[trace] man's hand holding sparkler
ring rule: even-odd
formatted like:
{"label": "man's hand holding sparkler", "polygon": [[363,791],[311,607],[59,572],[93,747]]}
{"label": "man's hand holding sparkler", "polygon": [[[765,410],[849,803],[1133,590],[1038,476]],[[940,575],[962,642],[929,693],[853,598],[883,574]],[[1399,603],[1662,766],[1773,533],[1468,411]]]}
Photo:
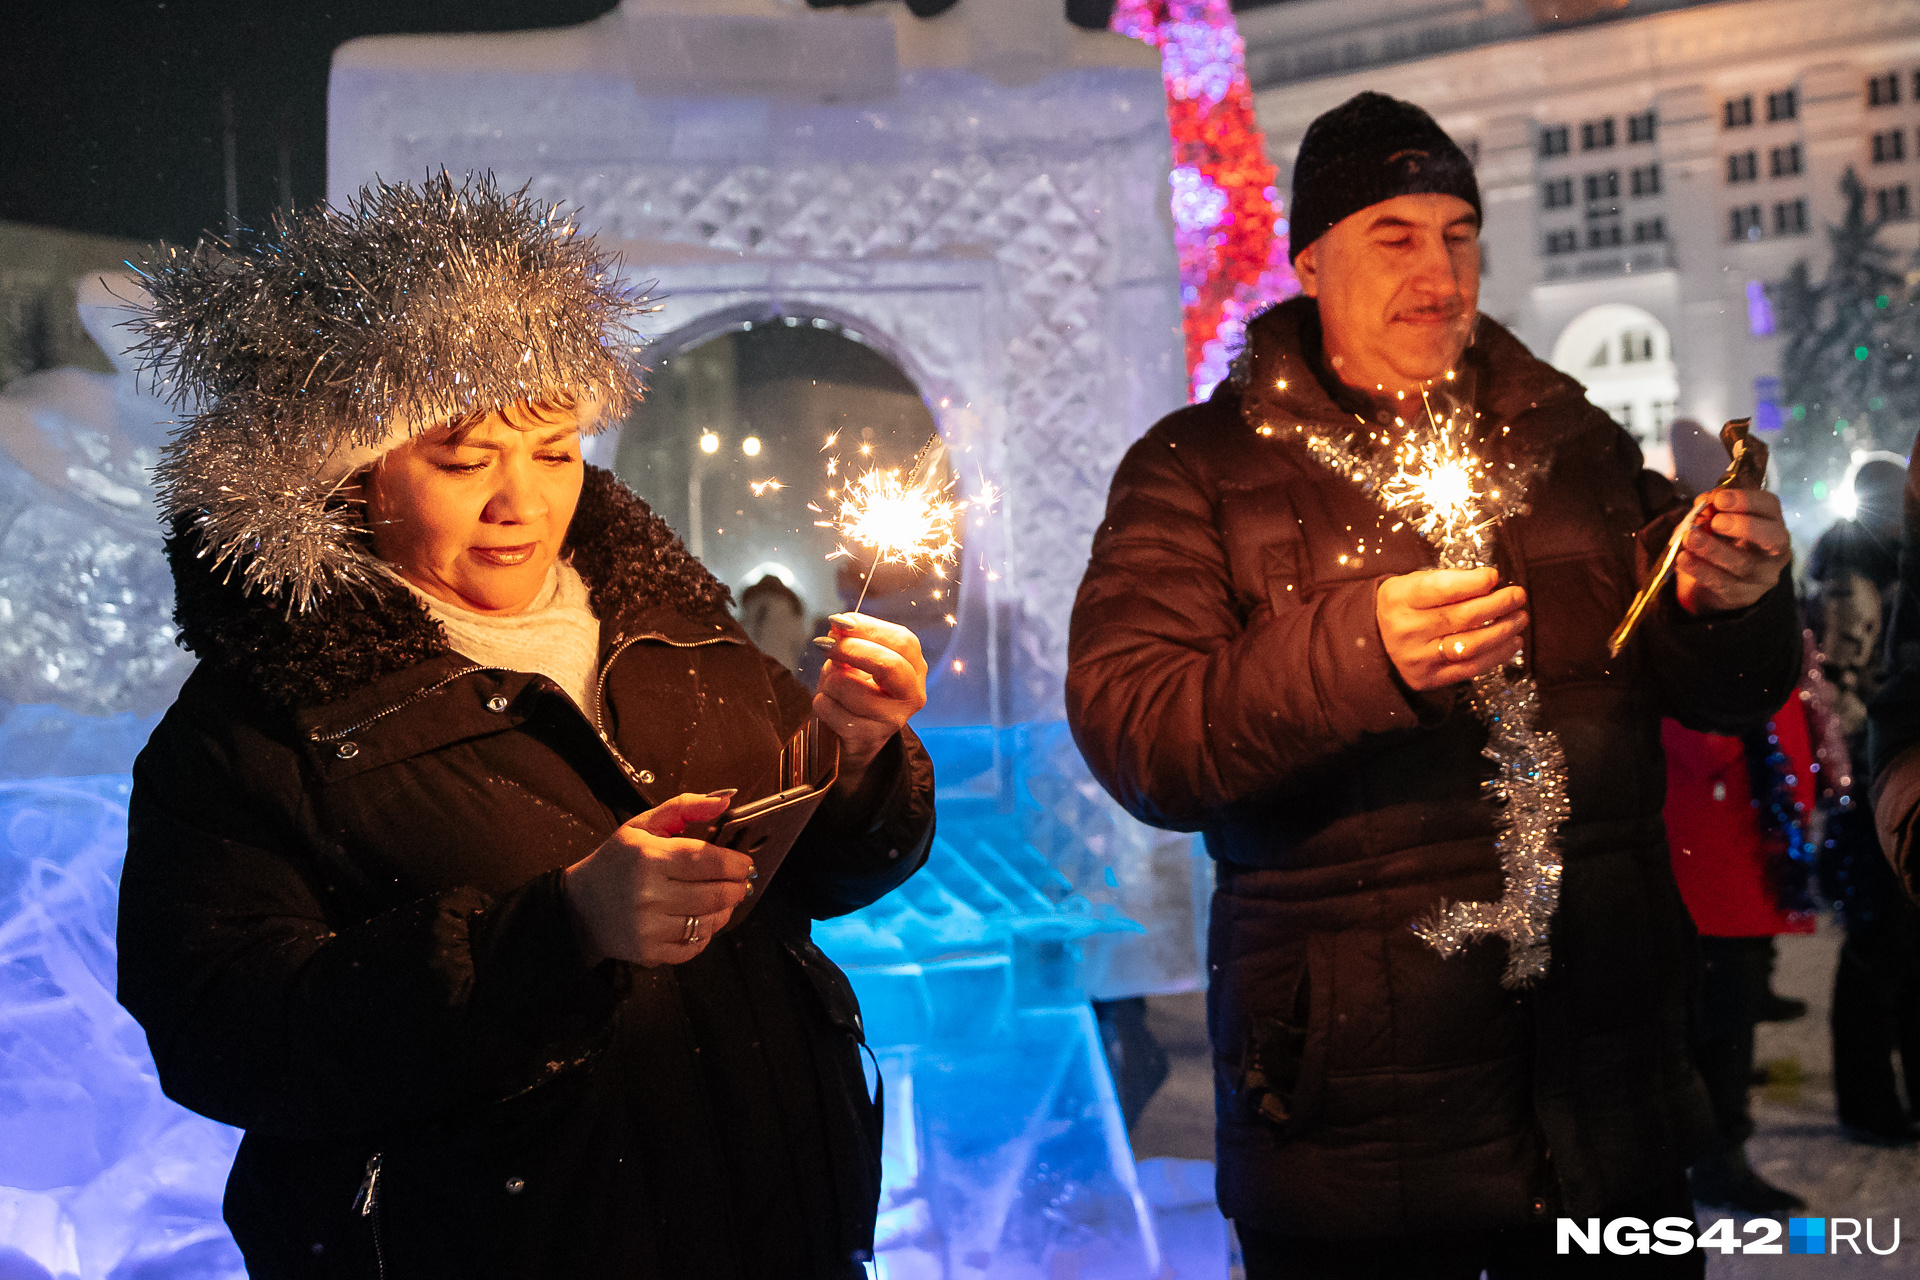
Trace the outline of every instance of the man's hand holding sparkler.
{"label": "man's hand holding sparkler", "polygon": [[815,715],[837,735],[841,743],[840,773],[834,790],[850,795],[858,791],[875,756],[926,703],[927,666],[917,636],[907,627],[859,613],[832,614],[827,659],[813,705]]}
{"label": "man's hand holding sparkler", "polygon": [[1691,614],[1738,611],[1752,606],[1776,584],[1791,555],[1790,535],[1781,517],[1781,505],[1777,495],[1762,489],[1720,488],[1699,496],[1687,518],[1691,526],[1675,566],[1678,602]]}
{"label": "man's hand holding sparkler", "polygon": [[1498,590],[1499,572],[1491,567],[1456,570],[1427,570],[1384,579],[1376,592],[1376,619],[1385,651],[1408,688],[1421,692],[1436,690],[1495,670],[1518,655],[1529,620],[1526,592],[1517,585]]}

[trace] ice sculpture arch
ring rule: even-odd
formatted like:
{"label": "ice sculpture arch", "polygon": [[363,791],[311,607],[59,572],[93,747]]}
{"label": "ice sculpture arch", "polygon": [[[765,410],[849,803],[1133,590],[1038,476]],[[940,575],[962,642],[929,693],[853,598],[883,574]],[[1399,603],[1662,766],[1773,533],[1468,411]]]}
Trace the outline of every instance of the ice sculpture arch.
{"label": "ice sculpture arch", "polygon": [[[676,298],[662,298],[662,314],[679,323],[649,338],[643,359],[651,371],[728,334],[774,325],[819,328],[863,348],[890,365],[912,387],[938,435],[950,448],[958,495],[974,496],[988,483],[986,476],[999,465],[988,458],[979,418],[961,389],[963,380],[932,373],[919,350],[862,307],[804,298],[767,299],[718,305],[707,311],[675,307]],[[987,630],[1001,624],[995,590],[999,575],[989,571],[989,550],[1003,544],[1002,511],[997,502],[970,514],[958,534],[964,550],[956,573],[958,597],[952,604],[954,628],[928,645],[930,711],[921,721],[975,722],[984,707],[998,706],[1005,677],[1004,655]],[[643,399],[617,433],[609,432],[593,441],[590,459],[617,469],[625,434],[645,427],[647,407]],[[783,472],[780,478],[791,492],[824,503],[823,490],[832,483],[810,456],[805,470]],[[808,561],[801,568],[816,590],[801,593],[832,611],[831,568]],[[952,650],[959,663],[934,661],[935,652]],[[985,688],[947,689],[947,684],[966,685],[970,681]],[[647,497],[637,475],[627,477]],[[708,565],[721,573],[725,563]]]}

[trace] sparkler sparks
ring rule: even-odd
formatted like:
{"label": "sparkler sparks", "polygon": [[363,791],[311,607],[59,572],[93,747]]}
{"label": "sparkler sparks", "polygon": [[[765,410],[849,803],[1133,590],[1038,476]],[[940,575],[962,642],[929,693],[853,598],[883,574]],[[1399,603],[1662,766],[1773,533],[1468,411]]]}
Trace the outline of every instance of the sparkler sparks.
{"label": "sparkler sparks", "polygon": [[775,478],[770,478],[763,481],[749,481],[749,487],[755,497],[763,496],[769,492],[777,492],[787,487]]}
{"label": "sparkler sparks", "polygon": [[[1443,903],[1413,925],[1415,934],[1446,957],[1479,938],[1497,935],[1509,945],[1503,985],[1518,989],[1544,977],[1550,963],[1550,929],[1557,906],[1563,866],[1558,830],[1570,815],[1565,754],[1554,732],[1539,725],[1540,695],[1532,676],[1507,664],[1472,679],[1473,709],[1489,731],[1483,754],[1494,766],[1494,775],[1482,785],[1495,804],[1495,843],[1505,887],[1498,901]],[[1500,451],[1478,437],[1477,416],[1459,409],[1441,416],[1424,391],[1425,424],[1396,419],[1393,435],[1295,431],[1312,457],[1374,498],[1385,514],[1399,518],[1391,533],[1407,526],[1436,550],[1441,568],[1471,568],[1491,562],[1490,532],[1502,519],[1527,512],[1524,497],[1541,464],[1495,460]],[[1272,424],[1255,424],[1258,435],[1271,438]]]}
{"label": "sparkler sparks", "polygon": [[[872,467],[839,487],[827,489],[827,497],[839,505],[832,515],[810,502],[808,507],[826,518],[814,522],[871,551],[867,585],[881,564],[896,564],[929,571],[943,579],[961,551],[957,531],[962,517],[971,506],[989,507],[998,497],[997,488],[983,481],[981,493],[970,499],[955,498],[944,442],[936,435],[919,453],[910,469]],[[827,558],[852,557],[844,542]],[[827,459],[828,476],[835,475],[837,458]],[[871,444],[861,445],[862,453],[871,455]],[[865,601],[865,585],[854,611]],[[837,432],[822,450],[833,445]]]}
{"label": "sparkler sparks", "polygon": [[1416,534],[1441,550],[1443,567],[1464,567],[1485,562],[1486,535],[1506,512],[1500,504],[1500,490],[1487,464],[1472,447],[1472,419],[1457,413],[1438,419],[1428,401],[1429,431],[1407,433],[1393,450],[1394,472],[1380,485],[1379,498],[1384,505],[1406,515]]}
{"label": "sparkler sparks", "polygon": [[[1412,425],[1396,417],[1397,440],[1385,449],[1363,450],[1358,440],[1342,441],[1329,434],[1303,434],[1306,448],[1318,461],[1357,484],[1389,513],[1401,518],[1390,531],[1408,527],[1437,550],[1441,568],[1470,568],[1488,563],[1491,530],[1503,519],[1526,511],[1523,499],[1527,478],[1513,463],[1490,460],[1476,444],[1477,415],[1462,409],[1442,409],[1423,391],[1426,423]],[[1255,429],[1262,437],[1271,438],[1273,427],[1267,423]]]}

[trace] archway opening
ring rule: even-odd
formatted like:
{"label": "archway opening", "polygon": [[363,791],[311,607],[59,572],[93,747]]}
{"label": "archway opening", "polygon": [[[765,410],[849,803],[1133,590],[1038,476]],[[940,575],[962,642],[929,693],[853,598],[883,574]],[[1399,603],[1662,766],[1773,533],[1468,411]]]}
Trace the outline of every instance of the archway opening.
{"label": "archway opening", "polygon": [[[805,675],[818,667],[806,638],[823,633],[825,615],[849,608],[867,583],[868,553],[818,523],[838,509],[832,497],[847,479],[871,467],[908,467],[936,432],[936,423],[914,383],[898,365],[862,340],[863,335],[827,318],[786,315],[744,320],[655,345],[645,395],[624,425],[613,461],[614,470],[669,522],[713,573],[733,588],[742,621],[759,646],[789,661]],[[957,611],[960,563],[937,575],[884,566],[874,575],[861,611],[914,629],[931,667],[948,644]]]}
{"label": "archway opening", "polygon": [[1669,331],[1652,313],[1630,305],[1610,302],[1586,310],[1569,323],[1553,346],[1552,365],[1585,385],[1593,402],[1614,417],[1640,444],[1651,466],[1672,473],[1669,429],[1678,415],[1679,390]]}

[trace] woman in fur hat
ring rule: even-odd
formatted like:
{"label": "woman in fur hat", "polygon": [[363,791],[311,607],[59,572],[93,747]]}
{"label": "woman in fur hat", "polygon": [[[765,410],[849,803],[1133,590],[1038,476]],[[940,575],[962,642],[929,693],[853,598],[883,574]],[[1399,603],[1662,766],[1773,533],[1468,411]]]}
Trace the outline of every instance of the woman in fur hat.
{"label": "woman in fur hat", "polygon": [[[168,1095],[245,1133],[228,1186],[224,1212],[254,1276],[854,1277],[864,1273],[879,1190],[879,1118],[862,1073],[860,1016],[845,976],[809,941],[809,921],[868,905],[920,866],[932,836],[932,767],[905,722],[924,702],[925,665],[910,631],[860,616],[835,619],[833,660],[815,698],[751,644],[727,611],[728,595],[642,501],[581,457],[580,433],[617,419],[637,390],[622,335],[640,305],[593,244],[522,197],[441,179],[367,189],[349,209],[300,215],[259,252],[175,254],[148,268],[145,352],[190,412],[162,466],[181,640],[201,661],[136,765],[120,918],[120,998],[145,1028]],[[840,778],[749,915],[716,937],[748,892],[752,861],[694,836],[730,803],[777,791],[780,747],[815,714],[841,742]]]}

